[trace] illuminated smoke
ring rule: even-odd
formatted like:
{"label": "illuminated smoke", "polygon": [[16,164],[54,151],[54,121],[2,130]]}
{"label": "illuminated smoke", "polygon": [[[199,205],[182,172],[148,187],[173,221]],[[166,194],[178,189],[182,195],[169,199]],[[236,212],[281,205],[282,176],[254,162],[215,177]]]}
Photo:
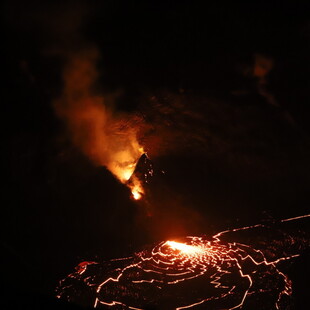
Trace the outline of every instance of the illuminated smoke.
{"label": "illuminated smoke", "polygon": [[[137,131],[134,125],[133,117],[126,114],[116,114],[107,105],[104,97],[95,93],[94,87],[98,77],[98,73],[96,69],[96,62],[99,56],[96,48],[90,48],[69,55],[64,71],[63,76],[64,87],[62,95],[54,104],[58,116],[65,121],[73,143],[88,157],[97,165],[104,166],[118,178],[123,183],[127,183],[134,171],[137,162],[139,158],[143,153],[143,149],[137,139]],[[139,199],[143,193],[142,186],[137,178],[133,178],[128,185],[131,189],[135,199]]]}

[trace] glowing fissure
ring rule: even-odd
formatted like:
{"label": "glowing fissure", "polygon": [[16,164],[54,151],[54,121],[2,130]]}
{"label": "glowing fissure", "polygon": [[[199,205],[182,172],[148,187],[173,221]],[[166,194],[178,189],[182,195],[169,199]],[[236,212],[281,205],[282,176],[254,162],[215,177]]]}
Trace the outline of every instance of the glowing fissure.
{"label": "glowing fissure", "polygon": [[[94,288],[95,299],[93,304],[94,308],[109,307],[119,309],[144,309],[145,295],[149,294],[158,301],[157,306],[161,304],[167,309],[225,309],[229,310],[245,308],[250,310],[257,301],[248,301],[253,296],[259,296],[264,293],[268,295],[269,305],[262,309],[283,309],[283,298],[292,294],[292,284],[288,277],[278,269],[278,263],[299,256],[299,254],[294,254],[273,259],[267,259],[263,251],[254,248],[247,244],[223,241],[224,235],[238,231],[243,231],[265,226],[261,224],[219,232],[209,240],[204,237],[191,236],[177,241],[163,241],[151,249],[136,253],[134,257],[120,259],[120,263],[125,267],[114,269],[113,275],[107,277],[95,285],[93,277],[88,276],[83,280],[87,285]],[[73,278],[81,277],[87,267],[83,264],[78,272],[69,276]],[[180,288],[178,297],[174,296],[176,287]],[[62,297],[66,289],[62,289],[58,297]],[[310,217],[309,214],[298,218]],[[289,218],[280,222],[290,221]],[[277,285],[272,285],[273,281]]]}
{"label": "glowing fissure", "polygon": [[[236,286],[227,286],[220,281],[224,276],[232,273],[229,269],[234,268],[234,276],[239,275],[239,280],[244,279],[247,283],[239,301],[228,309],[232,310],[242,306],[250,289],[251,289],[253,281],[249,274],[244,273],[242,269],[242,265],[245,260],[250,259],[256,266],[263,265],[272,265],[283,278],[286,283],[286,276],[275,268],[276,264],[279,260],[272,262],[268,262],[261,251],[255,251],[246,245],[234,243],[225,245],[221,244],[219,238],[213,242],[207,241],[200,237],[187,237],[185,243],[170,241],[162,242],[152,250],[151,256],[146,256],[144,252],[136,254],[140,260],[139,262],[125,267],[116,278],[109,278],[99,285],[96,294],[101,295],[104,286],[108,286],[110,282],[121,282],[123,277],[126,278],[130,270],[137,269],[140,271],[142,278],[138,280],[132,280],[131,284],[157,283],[155,284],[164,286],[169,285],[174,285],[183,281],[188,281],[203,276],[212,268],[214,273],[209,277],[210,281],[209,283],[217,289],[227,291],[219,296],[213,296],[192,304],[180,306],[174,309],[183,309],[192,308],[196,305],[206,303],[214,299],[222,299],[228,297],[236,288]],[[96,300],[94,307],[98,307],[99,304],[108,305],[120,304],[119,301],[108,302],[104,300],[104,296],[100,296]],[[286,288],[278,295],[289,294],[290,289]],[[248,254],[248,250],[253,251],[257,257],[255,258]],[[144,274],[149,279],[143,278]]]}

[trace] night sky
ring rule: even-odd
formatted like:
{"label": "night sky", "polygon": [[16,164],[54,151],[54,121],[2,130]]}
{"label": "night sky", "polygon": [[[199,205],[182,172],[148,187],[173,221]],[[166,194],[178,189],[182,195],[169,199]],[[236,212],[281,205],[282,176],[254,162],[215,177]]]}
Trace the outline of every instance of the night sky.
{"label": "night sky", "polygon": [[[125,256],[147,244],[185,235],[213,234],[223,229],[296,216],[309,213],[310,162],[309,85],[310,26],[308,6],[297,1],[233,1],[228,5],[223,2],[209,3],[194,1],[108,1],[6,1],[2,6],[5,33],[3,40],[4,89],[2,95],[4,146],[1,227],[1,275],[5,298],[26,309],[58,309],[66,306],[54,301],[54,290],[59,280],[69,274],[78,263],[84,260],[104,260]],[[96,69],[98,73],[93,91],[104,97],[118,115],[128,115],[136,120],[139,140],[153,162],[155,174],[147,189],[147,200],[137,202],[130,198],[130,191],[105,168],[94,164],[70,139],[65,123],[58,117],[53,104],[62,94],[64,67],[74,53],[91,47],[99,53]],[[292,268],[291,275],[296,281],[296,309],[305,309],[300,274],[309,275],[306,252]]]}

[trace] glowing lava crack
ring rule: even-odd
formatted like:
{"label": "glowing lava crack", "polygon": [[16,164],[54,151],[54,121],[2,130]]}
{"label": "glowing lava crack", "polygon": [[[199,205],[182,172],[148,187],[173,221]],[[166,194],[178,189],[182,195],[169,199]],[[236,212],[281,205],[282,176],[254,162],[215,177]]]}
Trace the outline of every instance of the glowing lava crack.
{"label": "glowing lava crack", "polygon": [[[282,294],[289,293],[290,287],[285,283],[289,283],[284,275],[278,272],[273,263],[267,263],[262,253],[254,251],[243,245],[237,244],[230,244],[224,245],[217,242],[212,243],[197,237],[188,237],[184,243],[169,241],[159,244],[150,253],[146,252],[139,253],[135,262],[122,269],[116,277],[109,278],[100,284],[97,290],[98,296],[95,303],[95,307],[102,305],[125,305],[133,309],[140,309],[140,296],[143,296],[146,290],[152,290],[152,295],[162,299],[162,304],[169,305],[169,309],[184,309],[204,304],[204,308],[212,305],[212,309],[216,309],[217,300],[221,308],[225,303],[225,309],[236,309],[243,304],[247,295],[251,293],[252,281],[258,276],[262,281],[262,275],[256,274],[261,268],[265,272],[267,267],[270,274],[277,274],[283,280],[282,287],[275,301],[279,300]],[[184,298],[178,298],[177,303],[172,302],[177,289],[185,292]],[[188,303],[187,289],[189,289],[193,299],[192,303]],[[130,290],[135,290],[138,294],[138,300],[131,294]],[[246,272],[242,269],[245,262],[249,265]],[[189,287],[195,287],[195,293]],[[194,282],[198,281],[201,285]]]}
{"label": "glowing lava crack", "polygon": [[288,278],[278,267],[279,263],[298,256],[298,253],[273,259],[267,258],[262,250],[255,249],[243,243],[224,241],[228,237],[236,238],[235,234],[247,230],[252,230],[254,234],[263,233],[264,225],[259,225],[226,231],[216,234],[210,241],[203,237],[189,237],[176,241],[164,241],[153,247],[137,253],[132,257],[113,260],[101,264],[92,262],[80,264],[77,270],[62,281],[58,289],[58,297],[81,304],[87,305],[83,300],[92,301],[92,306],[96,308],[113,309],[236,309],[256,309],[259,301],[259,309],[289,309],[292,288],[291,282]]}

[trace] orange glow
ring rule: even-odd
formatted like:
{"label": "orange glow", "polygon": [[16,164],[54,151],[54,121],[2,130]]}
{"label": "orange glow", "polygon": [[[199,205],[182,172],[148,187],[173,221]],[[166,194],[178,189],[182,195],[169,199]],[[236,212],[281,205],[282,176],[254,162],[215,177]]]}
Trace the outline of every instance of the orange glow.
{"label": "orange glow", "polygon": [[[124,132],[124,136],[122,135],[116,135],[113,137],[115,144],[114,152],[110,155],[110,159],[107,164],[108,169],[123,183],[126,183],[131,178],[134,171],[137,163],[140,157],[144,152],[142,147],[139,144],[136,137],[136,132],[128,129],[127,132]],[[114,142],[111,146],[113,147]]]}
{"label": "orange glow", "polygon": [[185,244],[186,243],[181,243],[173,241],[168,241],[167,240],[166,245],[170,246],[173,250],[178,250],[184,254],[189,255],[193,255],[205,252],[203,248],[198,246],[194,246]]}
{"label": "orange glow", "polygon": [[114,154],[109,162],[108,161],[107,167],[120,181],[131,189],[131,192],[134,199],[137,200],[141,199],[144,192],[143,187],[139,179],[133,175],[137,163],[140,157],[144,152],[142,147],[140,147],[136,139],[136,135],[128,135],[128,139],[132,139],[123,144],[124,149]]}
{"label": "orange glow", "polygon": [[[221,239],[226,233],[229,240],[232,236],[236,236],[233,232],[260,229],[265,228],[264,223],[226,230],[213,235],[211,240],[204,239],[206,237],[190,236],[185,238],[184,242],[168,241],[161,242],[153,247],[136,253],[130,257],[110,260],[114,262],[117,260],[121,261],[120,267],[110,272],[105,272],[105,277],[98,277],[97,282],[93,280],[94,270],[88,269],[90,264],[97,264],[93,262],[83,262],[77,266],[76,271],[60,282],[58,298],[65,298],[69,301],[70,291],[66,289],[72,286],[72,279],[82,281],[96,292],[93,308],[112,307],[141,310],[146,301],[150,301],[150,305],[159,304],[163,301],[173,304],[175,310],[188,309],[195,309],[197,305],[201,309],[223,309],[232,310],[241,309],[250,300],[255,302],[265,294],[273,305],[269,304],[272,309],[282,309],[282,305],[286,305],[287,297],[292,296],[292,281],[276,266],[280,262],[298,257],[300,254],[292,252],[289,256],[271,257],[267,258],[263,250],[254,248],[248,244],[244,244],[237,241],[222,241]],[[154,299],[154,291],[160,289],[165,294],[164,299]],[[281,220],[280,222],[287,222],[310,217],[310,214]],[[194,293],[192,297],[188,294],[187,289],[193,287]],[[185,293],[186,298],[176,296],[176,292]],[[270,246],[266,244],[266,251],[270,253]],[[96,270],[102,271],[101,263],[100,264]],[[141,295],[141,290],[147,294]],[[203,290],[198,289],[203,285]],[[255,299],[250,298],[255,294]],[[68,278],[70,282],[65,282]],[[152,299],[148,299],[150,295]]]}
{"label": "orange glow", "polygon": [[137,177],[133,176],[130,181],[130,184],[127,184],[130,189],[131,189],[132,197],[136,200],[137,200],[141,199],[143,194],[144,194],[144,190],[142,186],[141,182]]}
{"label": "orange glow", "polygon": [[104,97],[93,93],[93,89],[97,82],[98,73],[96,69],[96,64],[99,54],[97,50],[89,48],[73,54],[69,56],[63,75],[64,88],[61,97],[53,103],[59,117],[65,121],[70,136],[72,141],[95,165],[104,166],[122,183],[131,188],[134,199],[140,199],[144,192],[141,184],[138,179],[132,182],[132,175],[135,169],[137,162],[144,151],[138,141],[137,136],[139,129],[136,120],[135,115],[131,114],[117,113],[110,109],[111,103],[116,99],[116,95],[107,95]]}
{"label": "orange glow", "polygon": [[132,194],[134,199],[137,200],[141,199],[142,196],[138,191],[134,190],[133,189]]}

